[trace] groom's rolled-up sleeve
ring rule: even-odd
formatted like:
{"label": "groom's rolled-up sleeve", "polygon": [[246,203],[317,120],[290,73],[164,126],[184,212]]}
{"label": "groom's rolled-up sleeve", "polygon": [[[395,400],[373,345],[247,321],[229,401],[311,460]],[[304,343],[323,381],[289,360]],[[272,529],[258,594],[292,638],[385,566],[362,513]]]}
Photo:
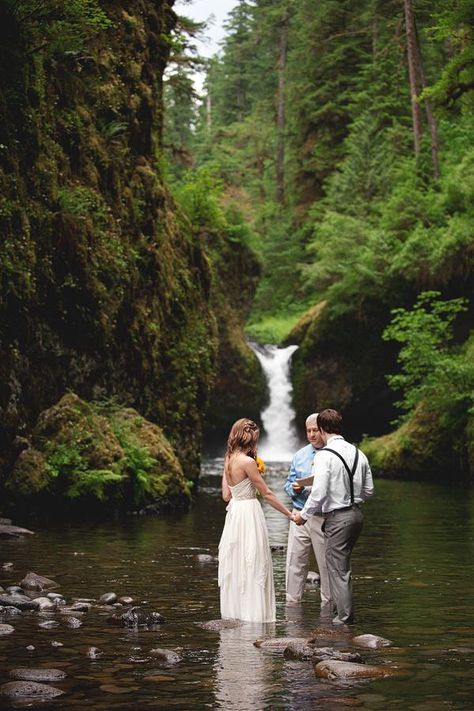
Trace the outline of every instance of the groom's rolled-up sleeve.
{"label": "groom's rolled-up sleeve", "polygon": [[321,452],[315,458],[313,464],[312,473],[314,477],[312,489],[304,507],[300,514],[303,519],[307,520],[312,515],[322,514],[323,506],[327,499],[329,476],[329,469],[327,457]]}

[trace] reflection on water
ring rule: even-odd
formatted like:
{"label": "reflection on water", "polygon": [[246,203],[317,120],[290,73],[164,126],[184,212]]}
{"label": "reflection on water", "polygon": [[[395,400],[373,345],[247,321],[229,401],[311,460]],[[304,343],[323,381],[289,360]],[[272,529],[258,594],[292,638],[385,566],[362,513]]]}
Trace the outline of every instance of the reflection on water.
{"label": "reflection on water", "polygon": [[[71,629],[62,613],[26,613],[16,620],[0,618],[0,623],[14,624],[15,633],[0,637],[0,684],[7,682],[10,669],[23,665],[62,668],[68,676],[58,684],[67,694],[42,708],[98,711],[141,709],[233,709],[237,710],[338,708],[327,704],[348,697],[362,709],[411,709],[418,711],[473,708],[474,686],[473,578],[474,562],[473,504],[467,488],[391,481],[376,481],[376,497],[365,506],[365,528],[352,556],[357,622],[353,632],[378,634],[393,640],[396,647],[364,653],[368,662],[396,661],[406,667],[408,677],[345,684],[318,680],[310,662],[288,662],[280,655],[255,648],[252,641],[264,635],[305,636],[318,624],[318,590],[307,590],[302,608],[284,607],[284,553],[275,552],[273,559],[277,600],[277,622],[273,630],[248,623],[239,628],[214,633],[195,624],[220,617],[216,562],[200,564],[195,557],[200,553],[216,554],[226,509],[220,498],[221,459],[205,464],[199,497],[191,512],[155,518],[130,517],[122,521],[94,524],[15,521],[36,531],[36,537],[19,541],[0,541],[0,562],[13,561],[14,571],[0,578],[1,586],[17,583],[29,569],[57,580],[69,602],[76,597],[97,598],[106,591],[133,596],[138,604],[162,613],[168,621],[156,631],[128,631],[106,624],[112,610],[98,606],[80,616],[82,627]],[[275,510],[264,506],[272,544],[286,544],[287,520]],[[156,646],[178,650],[183,660],[178,666],[162,666],[151,653]],[[269,465],[269,486],[285,500],[282,490],[287,466]],[[105,654],[95,661],[86,656],[88,646],[99,646]],[[14,709],[14,704],[0,697],[0,709]],[[56,623],[52,628],[38,626],[46,619]]]}

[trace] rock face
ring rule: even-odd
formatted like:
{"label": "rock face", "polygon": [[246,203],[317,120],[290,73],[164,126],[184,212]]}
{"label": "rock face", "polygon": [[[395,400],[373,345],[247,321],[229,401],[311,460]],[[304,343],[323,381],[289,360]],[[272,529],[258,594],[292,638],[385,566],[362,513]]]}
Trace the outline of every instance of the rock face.
{"label": "rock face", "polygon": [[[32,423],[70,390],[87,402],[112,399],[136,409],[147,420],[159,424],[164,438],[171,443],[188,480],[198,478],[203,418],[217,371],[220,396],[213,403],[231,402],[226,357],[232,344],[232,402],[236,403],[238,379],[249,383],[245,400],[253,405],[247,414],[258,414],[263,383],[255,360],[244,341],[242,324],[258,279],[258,261],[243,241],[229,241],[227,233],[194,235],[186,220],[176,218],[177,208],[165,185],[158,161],[162,123],[162,79],[170,49],[170,33],[176,22],[172,1],[133,0],[125,5],[108,1],[100,4],[110,28],[74,26],[82,19],[58,16],[38,20],[34,12],[18,23],[14,3],[6,6],[0,34],[0,65],[16,69],[2,74],[0,144],[10,147],[0,155],[0,264],[0,320],[3,328],[0,349],[0,481],[7,479],[17,458],[16,477],[26,492],[43,490],[50,484],[48,454],[37,446],[28,447]],[[91,458],[107,470],[120,459],[120,451],[103,422],[100,448],[92,447]],[[78,51],[56,52],[54,38],[69,31],[84,44]],[[159,462],[167,458],[162,440]],[[239,296],[239,273],[244,275]]]}

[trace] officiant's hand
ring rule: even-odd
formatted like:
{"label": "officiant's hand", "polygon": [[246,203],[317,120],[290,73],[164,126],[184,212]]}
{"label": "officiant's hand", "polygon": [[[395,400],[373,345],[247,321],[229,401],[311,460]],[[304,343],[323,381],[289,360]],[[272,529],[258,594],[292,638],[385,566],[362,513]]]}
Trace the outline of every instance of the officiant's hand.
{"label": "officiant's hand", "polygon": [[294,523],[298,525],[302,525],[306,523],[306,521],[304,518],[303,519],[299,513],[293,513],[292,515],[292,519]]}

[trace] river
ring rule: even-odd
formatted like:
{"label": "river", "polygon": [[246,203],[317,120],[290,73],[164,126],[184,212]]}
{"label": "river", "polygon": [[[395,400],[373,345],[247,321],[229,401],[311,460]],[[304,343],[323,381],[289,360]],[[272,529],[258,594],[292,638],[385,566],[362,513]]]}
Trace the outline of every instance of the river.
{"label": "river", "polygon": [[[293,610],[289,618],[284,603],[284,553],[274,552],[274,570],[278,605],[276,625],[248,625],[219,633],[200,628],[197,623],[219,618],[216,562],[201,564],[195,558],[200,552],[215,555],[226,511],[220,495],[221,460],[208,460],[203,467],[200,492],[191,512],[153,518],[133,517],[109,523],[82,523],[37,522],[35,536],[16,541],[1,541],[0,562],[11,561],[15,570],[0,578],[1,585],[16,583],[30,570],[55,579],[69,602],[80,597],[97,599],[107,591],[133,596],[137,603],[162,613],[167,620],[158,631],[129,631],[106,624],[111,609],[96,605],[81,617],[82,627],[70,629],[60,613],[24,613],[21,618],[2,619],[15,626],[15,633],[0,638],[0,683],[9,681],[8,670],[21,665],[63,668],[68,678],[56,684],[67,693],[56,701],[40,704],[40,708],[105,710],[152,709],[292,709],[297,710],[345,708],[337,703],[345,699],[363,709],[412,709],[416,711],[474,708],[474,610],[473,502],[465,486],[376,480],[376,495],[365,507],[365,528],[352,556],[357,620],[353,632],[379,634],[394,641],[394,647],[362,653],[370,661],[396,661],[405,668],[405,677],[353,683],[317,680],[310,662],[291,662],[253,647],[252,640],[266,636],[305,635],[317,625],[318,591],[307,590],[301,611]],[[288,522],[272,508],[265,507],[271,543],[285,544]],[[179,648],[184,661],[173,667],[162,667],[149,653],[154,647]],[[268,467],[268,484],[280,493],[288,465],[275,464]],[[93,644],[105,652],[97,661],[87,658],[86,649]],[[58,626],[48,629],[38,627],[39,620],[58,621]],[[0,709],[15,708],[11,702],[2,700]],[[33,526],[32,521],[16,520],[17,525]],[[52,647],[53,640],[64,646]]]}

